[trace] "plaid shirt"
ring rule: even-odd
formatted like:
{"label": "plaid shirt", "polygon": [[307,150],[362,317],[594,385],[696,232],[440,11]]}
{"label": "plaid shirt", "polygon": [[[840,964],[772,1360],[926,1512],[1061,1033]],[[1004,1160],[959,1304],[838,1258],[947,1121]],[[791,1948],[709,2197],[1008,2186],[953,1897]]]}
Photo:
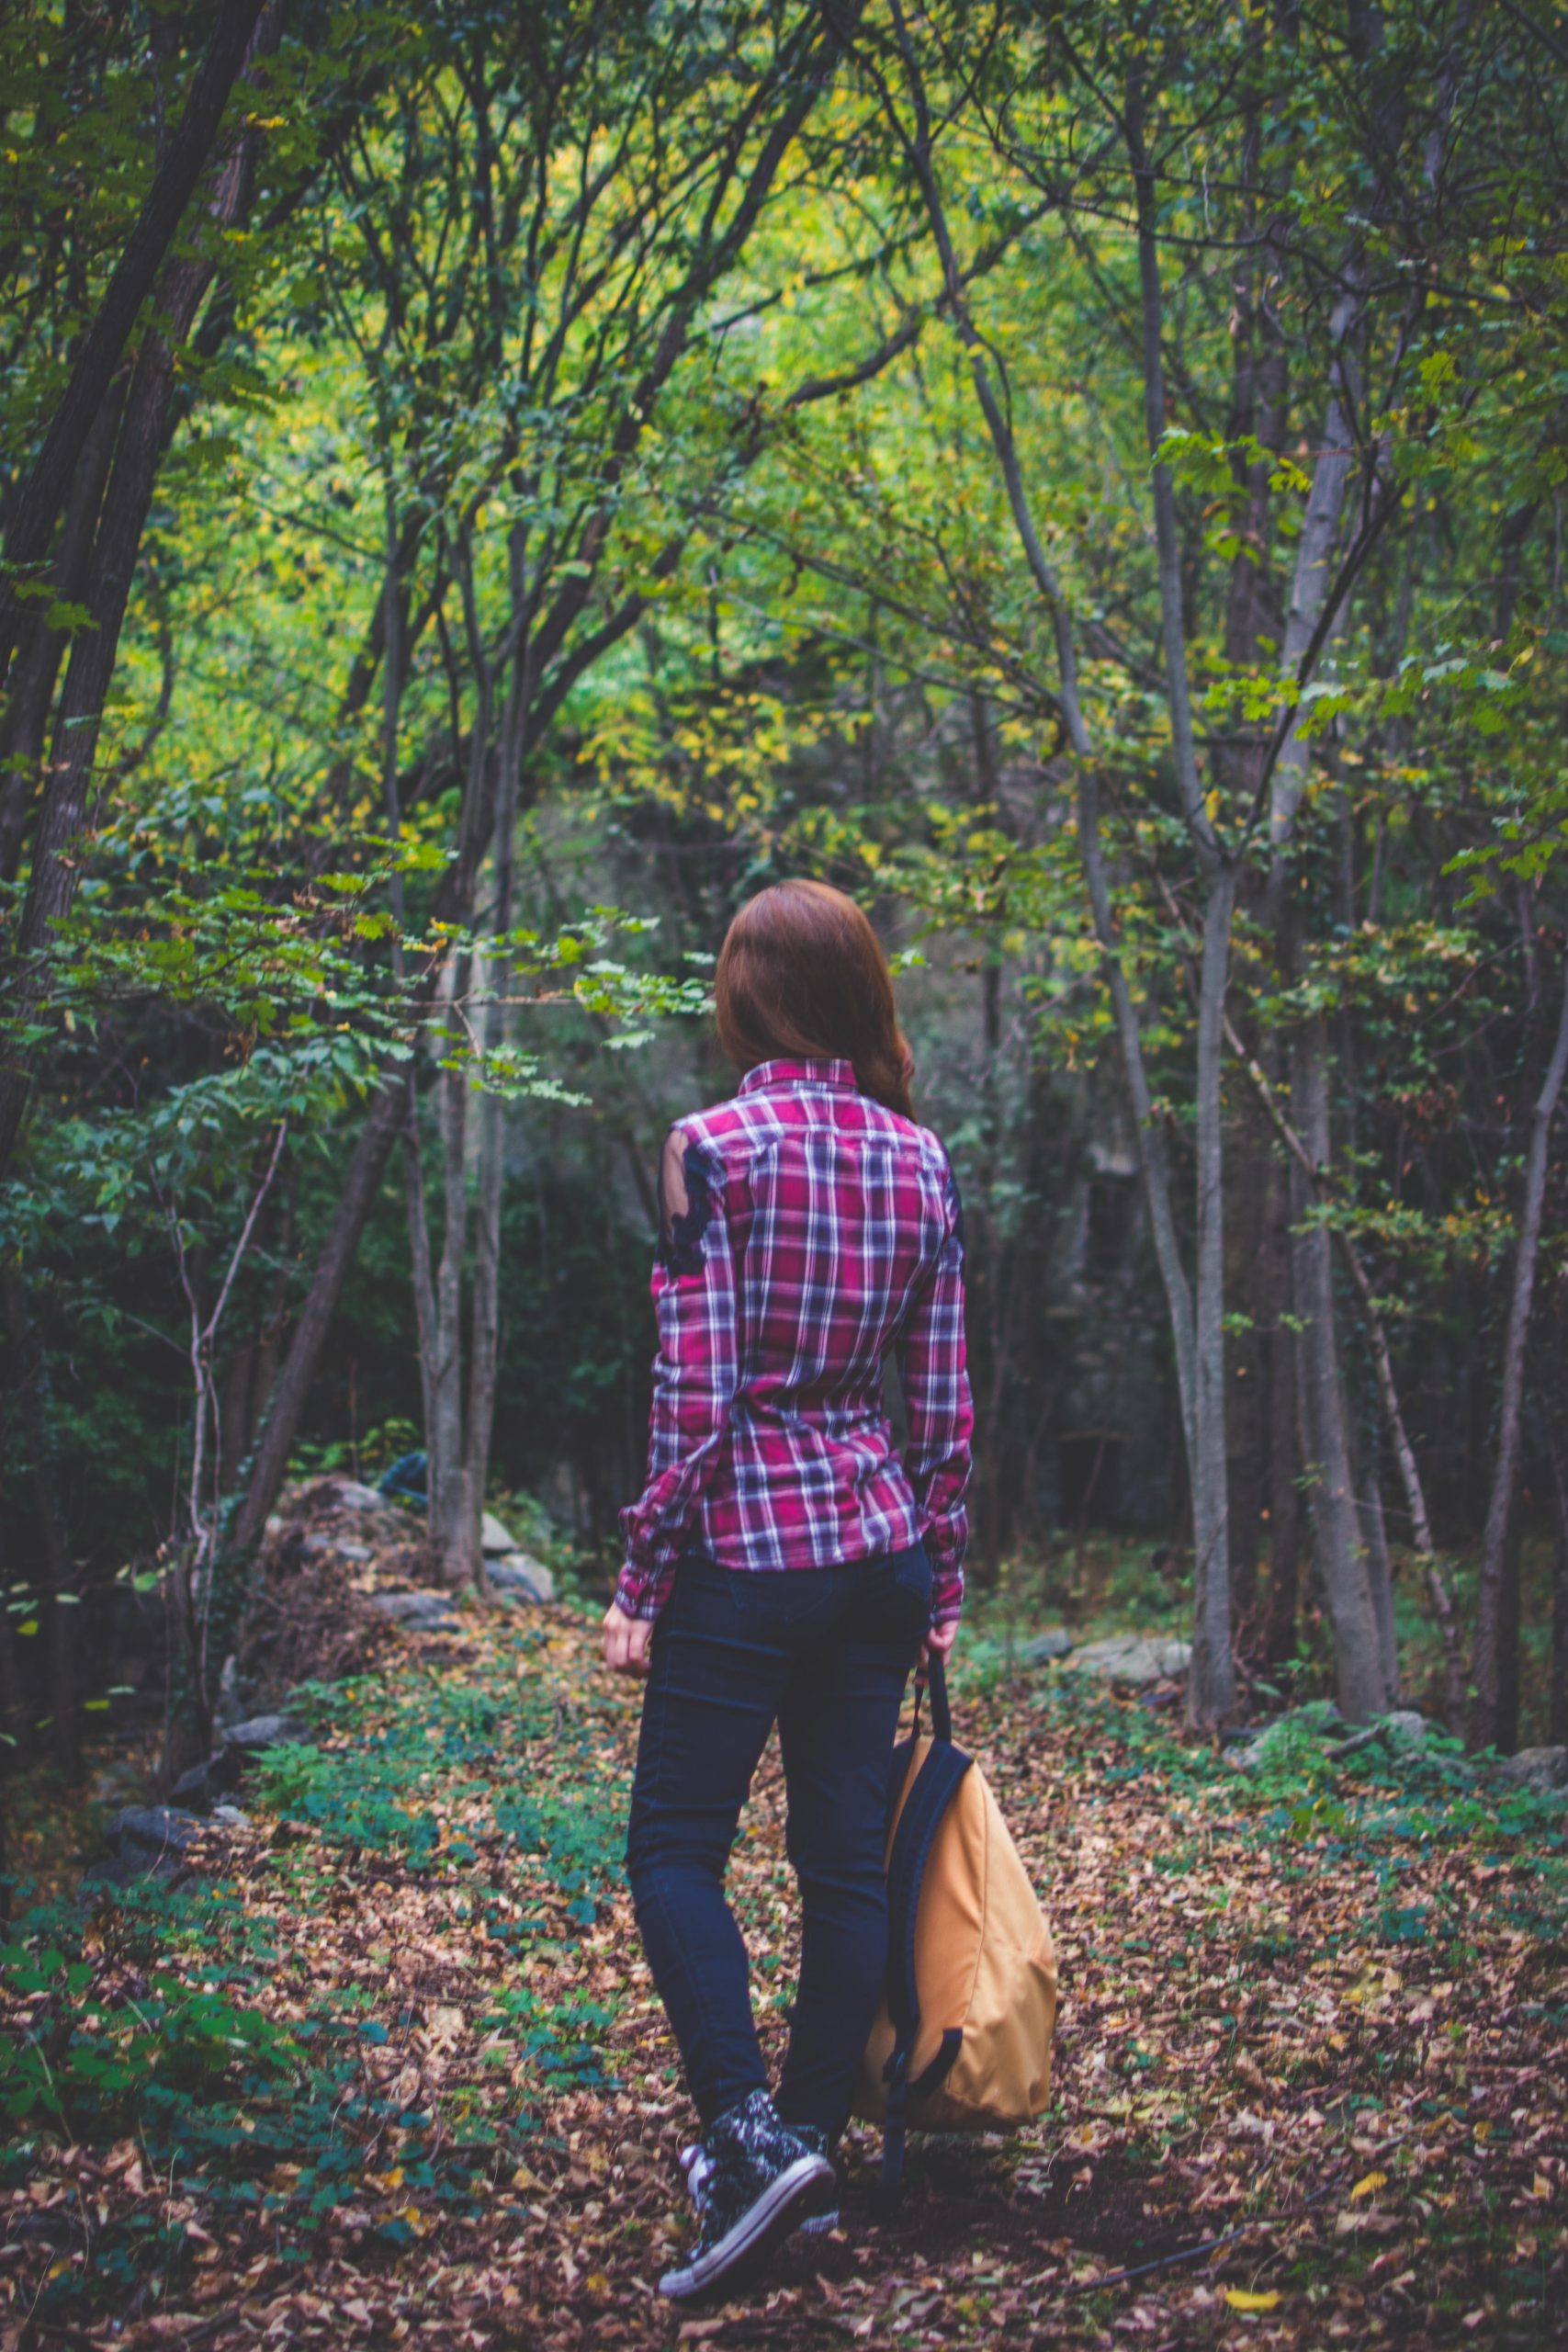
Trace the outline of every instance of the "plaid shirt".
{"label": "plaid shirt", "polygon": [[[933,1568],[933,1623],[954,1622],[961,1609],[973,1415],[964,1353],[962,1208],[947,1156],[932,1135],[859,1092],[850,1062],[770,1060],[747,1073],[734,1100],[678,1122],[671,1137],[683,1148],[687,1209],[667,1222],[651,1283],[659,1327],[647,1487],[620,1518],[626,1555],[615,1598],[626,1612],[657,1617],[688,1545],[739,1571],[827,1566],[925,1544]],[[897,1348],[910,1442],[900,1462],[882,1399],[883,1362]]]}

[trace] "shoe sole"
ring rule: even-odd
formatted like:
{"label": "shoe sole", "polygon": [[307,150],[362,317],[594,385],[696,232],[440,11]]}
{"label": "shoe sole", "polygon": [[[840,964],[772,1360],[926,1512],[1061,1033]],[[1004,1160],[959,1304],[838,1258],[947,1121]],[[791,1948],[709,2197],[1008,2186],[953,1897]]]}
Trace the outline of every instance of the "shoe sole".
{"label": "shoe sole", "polygon": [[795,2234],[802,2236],[827,2235],[840,2225],[840,2211],[835,2208],[800,2221],[795,2226]]}
{"label": "shoe sole", "polygon": [[705,2293],[734,2275],[740,2267],[758,2264],[795,2228],[800,2205],[820,2183],[833,2181],[832,2168],[824,2158],[809,2155],[798,2159],[773,2180],[722,2240],[693,2262],[664,2275],[660,2281],[660,2292],[671,2301],[685,2301]]}

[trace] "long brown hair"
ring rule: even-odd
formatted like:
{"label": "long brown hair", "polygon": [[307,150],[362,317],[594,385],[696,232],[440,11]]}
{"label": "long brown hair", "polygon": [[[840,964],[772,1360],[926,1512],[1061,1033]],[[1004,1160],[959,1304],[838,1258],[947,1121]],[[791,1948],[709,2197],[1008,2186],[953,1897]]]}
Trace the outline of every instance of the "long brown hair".
{"label": "long brown hair", "polygon": [[852,899],[829,886],[807,879],[791,879],[764,888],[738,912],[726,934],[716,971],[716,1024],[725,1054],[740,1074],[771,1058],[838,1058],[851,1061],[861,1091],[905,1117],[911,1117],[912,1054],[897,1022],[892,978],[885,953],[869,920]]}

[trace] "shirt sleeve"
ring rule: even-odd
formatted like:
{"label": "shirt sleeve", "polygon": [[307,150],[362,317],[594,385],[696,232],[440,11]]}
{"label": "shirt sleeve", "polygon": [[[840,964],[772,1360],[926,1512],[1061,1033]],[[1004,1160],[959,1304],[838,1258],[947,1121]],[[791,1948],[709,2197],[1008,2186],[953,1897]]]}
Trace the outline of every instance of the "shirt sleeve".
{"label": "shirt sleeve", "polygon": [[933,1571],[932,1624],[938,1627],[958,1621],[964,1590],[963,1566],[968,1531],[965,1500],[972,1464],[973,1404],[966,1367],[964,1314],[964,1235],[962,1204],[950,1165],[943,1185],[944,1235],[932,1270],[906,1322],[900,1340],[899,1370],[909,1434],[904,1463],[922,1521],[922,1537]]}
{"label": "shirt sleeve", "polygon": [[650,1283],[660,1338],[654,1370],[647,1481],[641,1497],[619,1514],[626,1555],[615,1600],[628,1615],[653,1621],[668,1599],[686,1532],[716,1466],[738,1380],[736,1286],[730,1232],[723,1205],[724,1170],[718,1154],[705,1142],[684,1139],[677,1128],[666,1148],[663,1176],[670,1178],[671,1146],[677,1172],[671,1187],[660,1182],[665,1201],[671,1189],[683,1206],[662,1208],[660,1249]]}

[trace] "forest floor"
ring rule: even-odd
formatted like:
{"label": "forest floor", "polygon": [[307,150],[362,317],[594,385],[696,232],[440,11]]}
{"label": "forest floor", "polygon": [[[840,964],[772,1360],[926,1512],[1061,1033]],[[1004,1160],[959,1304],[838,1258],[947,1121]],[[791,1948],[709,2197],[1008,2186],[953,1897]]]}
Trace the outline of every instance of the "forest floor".
{"label": "forest floor", "polygon": [[[1562,2038],[1568,2016],[1568,1885],[1561,1812],[1524,1793],[1482,1794],[1452,1757],[1327,1756],[1317,1742],[1256,1777],[1182,1741],[1168,1691],[1122,1698],[1055,1668],[1010,1675],[979,1641],[956,1681],[956,1733],[989,1773],[1055,1924],[1063,1992],[1053,2106],[1037,2128],[1008,2142],[915,2141],[903,2202],[879,2205],[874,2132],[854,2129],[840,2232],[792,2245],[743,2300],[699,2312],[662,2304],[654,2283],[684,2235],[676,2154],[693,2126],[618,1871],[637,1694],[602,1673],[589,1618],[571,1610],[467,1607],[458,1632],[392,1634],[372,1669],[305,1693],[309,1740],[271,1751],[244,1784],[245,1823],[212,1828],[181,1883],[93,1898],[66,1892],[17,1919],[0,1965],[0,2101],[11,2117],[0,2163],[0,2345],[551,2346],[871,2346],[1543,2345],[1568,2327],[1568,2157]],[[779,1769],[769,1755],[742,1831],[733,1871],[768,2041],[776,2047],[794,1964]],[[24,1826],[22,1868],[65,1860],[81,1829],[41,1806]]]}

